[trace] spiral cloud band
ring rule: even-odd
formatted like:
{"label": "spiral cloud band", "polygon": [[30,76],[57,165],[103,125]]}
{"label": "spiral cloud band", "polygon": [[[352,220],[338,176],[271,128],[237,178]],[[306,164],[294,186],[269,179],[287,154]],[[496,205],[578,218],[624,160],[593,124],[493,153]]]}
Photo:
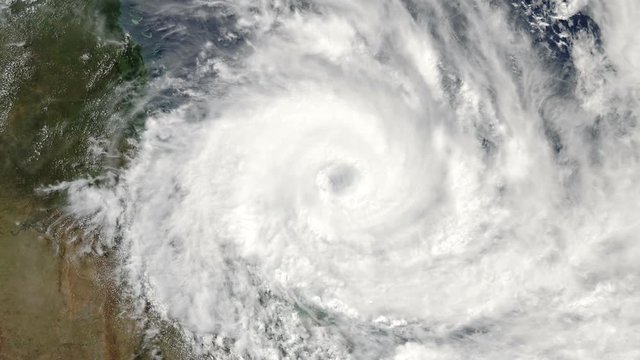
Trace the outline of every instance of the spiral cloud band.
{"label": "spiral cloud band", "polygon": [[640,40],[633,30],[633,16],[640,16],[640,8],[634,0],[553,2],[556,19],[568,18],[587,8],[600,27],[601,37],[581,31],[566,38],[572,48],[566,67],[550,65],[544,47],[531,40],[522,19],[515,21],[509,5],[490,1],[321,0],[316,2],[243,0],[224,2],[189,2],[162,10],[195,16],[233,16],[227,37],[246,39],[233,56],[214,56],[217,44],[203,38],[192,83],[208,79],[183,106],[149,118],[134,159],[111,185],[92,185],[83,179],[68,185],[70,210],[101,234],[104,247],[117,247],[130,290],[148,300],[162,317],[176,323],[199,340],[202,350],[220,358],[489,359],[630,359],[640,357],[639,210],[638,92]]}

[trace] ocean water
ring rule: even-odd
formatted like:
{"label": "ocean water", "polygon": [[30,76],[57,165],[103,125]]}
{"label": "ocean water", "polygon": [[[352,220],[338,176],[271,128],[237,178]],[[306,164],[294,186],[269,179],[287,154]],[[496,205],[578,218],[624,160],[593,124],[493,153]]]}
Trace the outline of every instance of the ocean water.
{"label": "ocean water", "polygon": [[119,277],[128,297],[139,302],[141,317],[151,312],[179,328],[195,354],[221,359],[634,359],[640,357],[640,281],[638,105],[640,39],[635,26],[640,7],[636,0],[532,1],[336,0],[138,1],[123,1],[122,26],[141,47],[151,76],[142,105],[150,109],[125,166],[105,168],[100,175],[54,184],[46,189],[68,194],[67,210],[85,230],[90,251],[116,253]]}

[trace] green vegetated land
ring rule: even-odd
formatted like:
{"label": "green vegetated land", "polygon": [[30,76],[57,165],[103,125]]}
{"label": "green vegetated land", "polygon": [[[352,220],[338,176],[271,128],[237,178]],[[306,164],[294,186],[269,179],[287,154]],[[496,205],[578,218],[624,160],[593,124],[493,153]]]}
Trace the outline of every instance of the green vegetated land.
{"label": "green vegetated land", "polygon": [[106,163],[119,161],[117,155],[125,143],[120,135],[126,132],[128,120],[136,116],[133,112],[134,98],[147,78],[140,49],[125,36],[118,23],[120,8],[117,0],[26,0],[11,2],[8,7],[0,7],[0,359],[125,359],[150,357],[143,348],[141,330],[120,311],[116,287],[109,280],[110,257],[82,257],[77,254],[73,231],[64,229],[63,215],[57,209],[62,199],[35,194],[37,188],[98,172]]}
{"label": "green vegetated land", "polygon": [[129,101],[126,87],[144,80],[145,72],[139,49],[125,38],[118,25],[119,3],[113,0],[49,0],[51,1],[15,1],[0,24],[0,70],[5,81],[0,87],[0,152],[3,156],[0,165],[1,180],[12,182],[25,191],[31,192],[33,187],[73,178],[91,171],[92,162],[87,161],[88,148],[102,139],[112,139],[124,122],[113,118],[123,113]]}

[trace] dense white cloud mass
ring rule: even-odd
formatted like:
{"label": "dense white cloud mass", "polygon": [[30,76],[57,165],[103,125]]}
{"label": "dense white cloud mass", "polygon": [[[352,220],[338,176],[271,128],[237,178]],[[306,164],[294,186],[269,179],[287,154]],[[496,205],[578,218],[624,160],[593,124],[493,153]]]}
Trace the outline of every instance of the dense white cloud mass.
{"label": "dense white cloud mass", "polygon": [[222,358],[491,359],[640,359],[640,226],[640,174],[637,124],[640,44],[634,25],[640,15],[636,0],[577,1],[558,4],[557,16],[567,18],[583,9],[600,25],[601,39],[586,32],[574,35],[571,76],[563,78],[510,17],[508,6],[488,1],[323,0],[312,2],[243,0],[189,3],[161,10],[196,16],[223,12],[236,20],[227,36],[247,38],[234,57],[210,56],[211,42],[204,42],[194,77],[209,75],[210,82],[181,107],[149,118],[135,158],[111,186],[93,186],[82,180],[68,185],[71,211],[86,219],[90,229],[101,229],[106,246],[114,246],[117,237],[129,288],[153,303],[156,310],[199,338],[205,349]]}

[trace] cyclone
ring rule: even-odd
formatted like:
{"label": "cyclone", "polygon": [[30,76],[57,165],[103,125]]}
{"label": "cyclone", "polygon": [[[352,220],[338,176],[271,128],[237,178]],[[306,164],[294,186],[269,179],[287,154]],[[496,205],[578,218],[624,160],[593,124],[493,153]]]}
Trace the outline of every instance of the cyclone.
{"label": "cyclone", "polygon": [[[232,56],[215,56],[214,38],[202,41],[189,100],[170,110],[155,113],[147,122],[131,164],[99,183],[83,179],[64,185],[69,194],[69,211],[81,218],[86,229],[100,234],[100,248],[117,248],[127,288],[147,300],[164,319],[177,323],[205,352],[220,358],[450,359],[635,358],[640,331],[637,323],[639,234],[637,185],[640,178],[636,122],[638,73],[630,58],[637,49],[608,36],[626,33],[622,10],[639,12],[632,2],[561,2],[555,11],[556,20],[568,18],[588,6],[601,28],[602,38],[581,31],[571,36],[570,65],[550,65],[550,55],[525,32],[522,19],[515,21],[508,5],[487,1],[244,1],[192,2],[162,11],[193,12],[195,17],[223,15],[234,19],[226,38],[246,38]],[[157,83],[171,82],[171,73]]]}

